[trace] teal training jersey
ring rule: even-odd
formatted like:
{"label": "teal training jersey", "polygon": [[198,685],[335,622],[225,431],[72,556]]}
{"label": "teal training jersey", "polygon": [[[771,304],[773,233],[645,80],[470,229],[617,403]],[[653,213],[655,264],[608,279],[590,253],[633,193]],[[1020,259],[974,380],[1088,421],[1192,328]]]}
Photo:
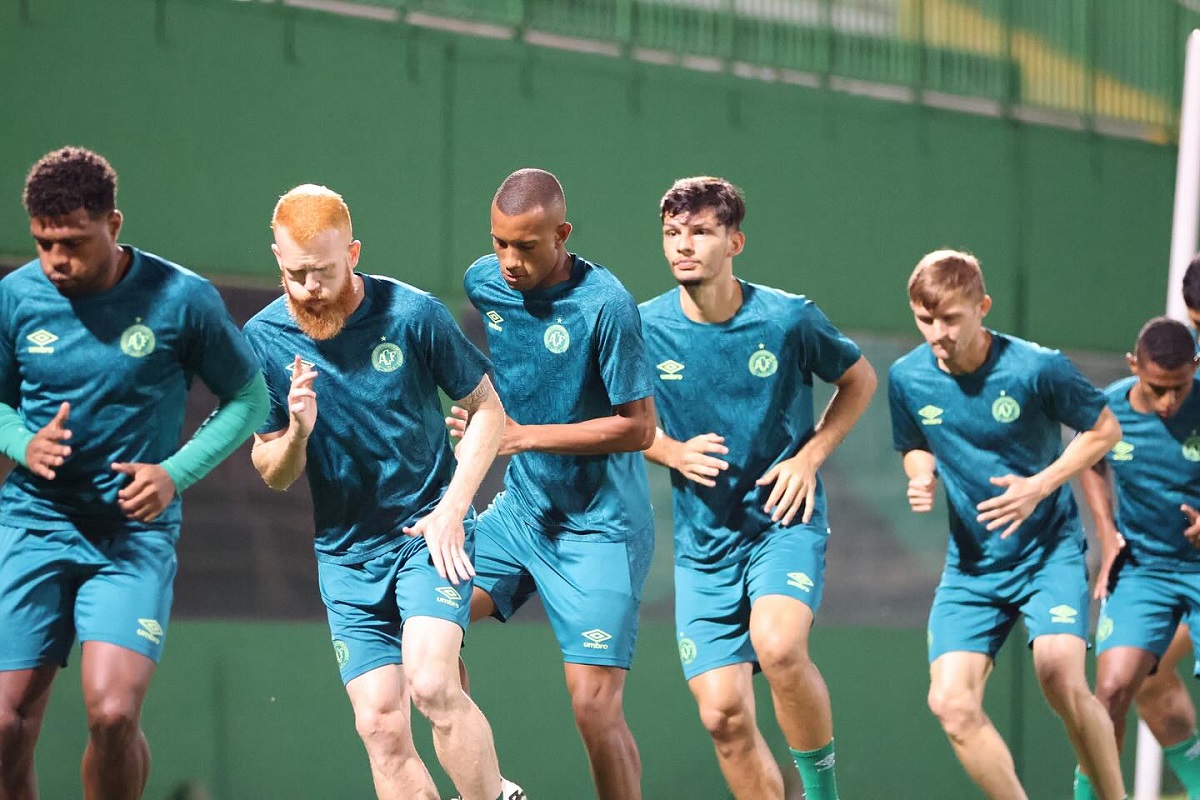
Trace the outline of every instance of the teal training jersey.
{"label": "teal training jersey", "polygon": [[[572,254],[570,278],[546,289],[520,292],[504,284],[496,255],[482,256],[467,270],[464,281],[467,295],[484,318],[499,393],[509,416],[519,424],[569,424],[613,415],[614,407],[653,395],[637,307],[625,288],[608,270]],[[621,539],[644,530],[653,521],[644,460],[640,452],[599,455],[560,455],[526,451],[513,457],[504,478],[507,492],[542,528],[578,534],[603,533],[607,538]]]}
{"label": "teal training jersey", "polygon": [[[640,305],[649,359],[653,366],[656,406],[664,432],[682,442],[704,433],[724,435],[730,467],[716,478],[717,487],[705,487],[672,470],[676,562],[689,565],[722,566],[742,560],[764,533],[777,525],[763,509],[772,487],[754,484],[774,464],[794,455],[814,433],[813,375],[829,383],[838,380],[862,355],[858,347],[835,328],[811,299],[742,281],[743,306],[729,321],[716,324],[697,323],[684,316],[678,288]],[[821,530],[827,527],[824,489],[819,480],[811,524]]]}
{"label": "teal training jersey", "polygon": [[318,373],[312,386],[317,395],[318,418],[307,444],[305,470],[313,497],[316,553],[320,560],[335,563],[361,563],[411,541],[402,530],[433,510],[452,478],[455,461],[437,388],[460,400],[476,388],[490,367],[485,357],[467,340],[443,304],[435,297],[391,278],[361,274],[365,296],[340,333],[328,340],[316,341],[299,330],[281,296],[246,323],[245,332],[263,367],[271,399],[271,410],[259,433],[282,431],[289,426],[288,396],[296,356]]}
{"label": "teal training jersey", "polygon": [[178,529],[181,503],[178,494],[156,520],[145,524],[125,517],[117,503],[117,493],[131,479],[110,469],[112,462],[160,463],[180,448],[187,390],[196,374],[217,397],[230,398],[257,372],[257,362],[214,287],[199,275],[149,253],[126,247],[132,258],[127,273],[115,286],[101,293],[72,298],[60,294],[43,273],[38,262],[31,262],[0,280],[0,401],[17,408],[28,429],[34,432],[49,423],[65,400],[70,403],[69,428],[71,453],[53,480],[46,480],[17,465],[0,491],[0,524],[41,530],[75,526],[86,535],[96,537],[148,529]]}
{"label": "teal training jersey", "polygon": [[1122,428],[1122,439],[1105,457],[1113,473],[1116,502],[1116,525],[1126,540],[1129,564],[1171,570],[1200,571],[1200,551],[1182,536],[1189,524],[1180,509],[1182,503],[1200,510],[1200,381],[1194,380],[1189,395],[1178,412],[1169,419],[1162,419],[1156,414],[1135,412],[1129,401],[1129,393],[1137,379],[1131,376],[1107,386],[1105,395]]}
{"label": "teal training jersey", "polygon": [[1002,528],[991,532],[977,520],[976,504],[1003,493],[988,480],[1011,473],[1025,478],[1042,470],[1059,457],[1063,449],[1061,424],[1079,431],[1091,430],[1105,407],[1104,396],[1086,380],[1061,352],[995,332],[985,362],[973,373],[954,376],[940,369],[930,346],[924,343],[892,364],[889,375],[889,395],[894,447],[902,453],[917,449],[932,452],[949,502],[950,541],[947,562],[964,572],[973,573],[1010,568],[1054,548],[1063,535],[1077,541],[1079,549],[1086,547],[1074,497],[1065,484],[1041,502],[1011,537],[1001,539]]}

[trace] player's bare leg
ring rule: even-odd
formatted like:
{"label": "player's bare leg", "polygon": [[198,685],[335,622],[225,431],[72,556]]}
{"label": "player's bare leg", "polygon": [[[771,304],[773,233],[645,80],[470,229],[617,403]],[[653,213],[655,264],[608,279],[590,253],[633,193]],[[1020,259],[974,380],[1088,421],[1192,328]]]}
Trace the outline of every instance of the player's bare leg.
{"label": "player's bare leg", "polygon": [[1033,645],[1034,666],[1046,700],[1063,722],[1083,772],[1087,775],[1096,794],[1102,800],[1122,800],[1125,795],[1113,725],[1104,707],[1088,688],[1085,671],[1086,642],[1077,636],[1066,634],[1054,634],[1035,637]]}
{"label": "player's bare leg", "polygon": [[565,663],[564,669],[577,727],[585,744],[599,800],[638,800],[642,797],[640,756],[634,739],[625,719],[623,709],[623,693],[626,671],[622,668],[572,663]]}
{"label": "player's bare leg", "polygon": [[744,663],[724,666],[697,675],[688,682],[697,703],[701,721],[712,739],[720,768],[732,793],[737,800],[783,800],[784,788],[781,772],[757,726],[751,664]]}
{"label": "player's bare leg", "polygon": [[352,679],[346,685],[355,716],[356,729],[367,750],[377,796],[381,800],[439,800],[433,780],[417,753],[411,736],[409,691],[403,669],[398,665],[385,665]]}
{"label": "player's bare leg", "polygon": [[931,683],[928,699],[929,707],[938,719],[947,735],[956,755],[968,774],[990,800],[1023,800],[1027,797],[1017,777],[1011,753],[983,709],[983,697],[987,678],[992,668],[992,660],[987,654],[956,651],[941,655],[930,665]]}
{"label": "player's bare leg", "polygon": [[1178,666],[1181,660],[1193,652],[1188,625],[1180,625],[1169,647],[1160,660],[1157,671],[1143,681],[1134,698],[1134,702],[1137,713],[1145,722],[1161,746],[1168,747],[1188,739],[1196,731],[1197,725],[1196,709],[1186,688],[1178,673]]}
{"label": "player's bare leg", "polygon": [[34,800],[38,795],[34,763],[34,750],[43,721],[57,667],[53,665],[45,665],[33,669],[0,671],[0,800]]}
{"label": "player's bare leg", "polygon": [[150,753],[148,743],[140,725],[142,706],[156,666],[153,660],[139,653],[107,642],[85,641],[82,646],[81,673],[84,702],[88,720],[89,738],[83,757],[81,772],[85,799],[90,800],[127,800],[141,797],[150,771]]}
{"label": "player's bare leg", "polygon": [[458,658],[463,632],[457,624],[446,620],[417,616],[406,621],[402,643],[405,670],[414,704],[432,725],[434,743],[439,761],[465,800],[494,800],[501,792],[501,781],[492,732],[484,716],[463,690],[458,673]]}

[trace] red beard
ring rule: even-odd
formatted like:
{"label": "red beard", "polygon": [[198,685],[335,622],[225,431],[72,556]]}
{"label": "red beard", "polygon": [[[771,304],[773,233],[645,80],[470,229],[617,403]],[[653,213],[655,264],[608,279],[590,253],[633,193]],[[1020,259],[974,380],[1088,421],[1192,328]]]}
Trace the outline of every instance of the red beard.
{"label": "red beard", "polygon": [[310,299],[297,299],[285,285],[285,298],[289,312],[301,331],[314,340],[326,340],[334,338],[342,331],[348,318],[356,308],[357,297],[353,272],[337,296],[331,301],[316,303]]}

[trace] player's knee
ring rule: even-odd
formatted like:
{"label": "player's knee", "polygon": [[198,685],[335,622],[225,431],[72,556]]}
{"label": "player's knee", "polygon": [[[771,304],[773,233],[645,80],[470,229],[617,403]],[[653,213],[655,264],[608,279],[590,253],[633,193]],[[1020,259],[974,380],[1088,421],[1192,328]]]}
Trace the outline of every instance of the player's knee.
{"label": "player's knee", "polygon": [[928,706],[940,723],[947,735],[956,740],[963,739],[983,725],[985,718],[982,707],[974,697],[965,693],[951,693],[932,689],[928,696]]}
{"label": "player's knee", "polygon": [[1084,703],[1091,702],[1092,695],[1082,675],[1075,675],[1065,670],[1054,669],[1039,673],[1039,681],[1045,698],[1053,711],[1061,717],[1074,717]]}
{"label": "player's knee", "polygon": [[720,742],[735,741],[749,734],[753,730],[752,715],[743,702],[736,702],[704,703],[700,705],[699,712],[702,724],[714,741]]}
{"label": "player's knee", "polygon": [[392,749],[402,744],[407,730],[406,720],[402,712],[373,708],[355,708],[355,727],[359,736],[369,749],[381,748]]}
{"label": "player's knee", "polygon": [[1129,682],[1120,676],[1102,676],[1097,677],[1095,693],[1097,698],[1105,708],[1112,719],[1124,718],[1132,702],[1134,693]]}
{"label": "player's knee", "polygon": [[790,632],[779,632],[764,636],[760,636],[755,645],[756,656],[763,672],[772,683],[778,678],[786,679],[810,667],[811,663],[805,640]]}
{"label": "player's knee", "polygon": [[[36,737],[37,726],[35,721],[21,715],[16,709],[0,706],[0,752],[19,752],[26,749],[32,749],[33,741]],[[0,757],[0,766],[3,766],[6,759]]]}
{"label": "player's knee", "polygon": [[578,726],[581,731],[594,730],[606,730],[623,719],[622,693],[604,681],[589,681],[580,683],[572,687],[571,696],[572,709]]}
{"label": "player's knee", "polygon": [[445,714],[457,699],[462,699],[463,693],[457,671],[442,674],[434,670],[422,669],[409,672],[407,677],[410,692],[413,702],[421,714],[437,724],[441,716]]}
{"label": "player's knee", "polygon": [[107,696],[93,703],[87,708],[88,727],[93,740],[102,744],[109,742],[118,744],[135,736],[140,729],[140,709],[135,701],[127,697],[115,696]]}

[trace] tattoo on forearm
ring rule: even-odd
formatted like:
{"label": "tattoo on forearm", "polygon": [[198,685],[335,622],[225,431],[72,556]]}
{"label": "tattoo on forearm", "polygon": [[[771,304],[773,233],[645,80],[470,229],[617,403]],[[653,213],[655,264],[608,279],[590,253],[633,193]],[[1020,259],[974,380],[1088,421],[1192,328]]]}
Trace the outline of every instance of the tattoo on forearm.
{"label": "tattoo on forearm", "polygon": [[493,391],[490,381],[485,379],[466,397],[458,403],[470,413],[475,411],[489,398]]}

